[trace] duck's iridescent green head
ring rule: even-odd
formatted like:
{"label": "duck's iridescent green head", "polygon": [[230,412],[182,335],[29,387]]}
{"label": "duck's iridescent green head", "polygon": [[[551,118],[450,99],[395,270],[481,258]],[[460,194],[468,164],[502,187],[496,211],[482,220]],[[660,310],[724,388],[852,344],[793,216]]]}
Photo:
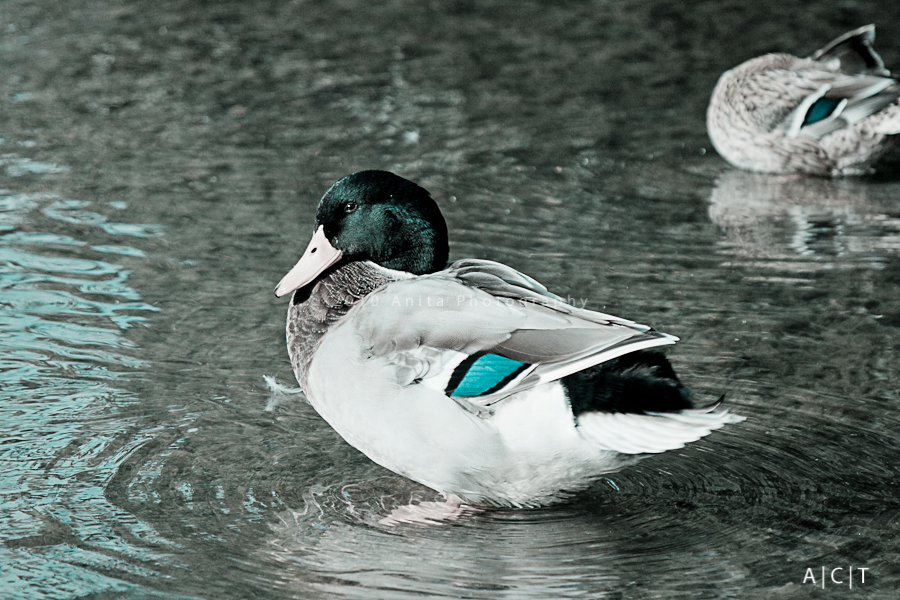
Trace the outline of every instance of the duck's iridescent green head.
{"label": "duck's iridescent green head", "polygon": [[446,224],[436,204],[427,191],[414,183],[387,171],[367,170],[348,175],[331,186],[319,203],[316,215],[315,234],[302,258],[276,287],[276,295],[282,296],[311,282],[326,269],[340,260],[351,261],[369,260],[386,268],[404,271],[419,275],[440,270],[446,265],[448,254],[448,241]]}
{"label": "duck's iridescent green head", "polygon": [[384,267],[419,274],[434,272],[445,267],[448,254],[447,227],[437,205],[426,190],[412,182],[387,171],[368,170],[351,174],[332,185],[320,202],[316,214],[316,228],[323,226],[326,238],[350,260],[370,260]]}

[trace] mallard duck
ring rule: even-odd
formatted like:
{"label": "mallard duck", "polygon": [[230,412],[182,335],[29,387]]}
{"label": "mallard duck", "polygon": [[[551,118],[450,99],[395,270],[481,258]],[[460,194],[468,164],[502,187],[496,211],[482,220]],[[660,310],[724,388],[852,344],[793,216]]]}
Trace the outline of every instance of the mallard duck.
{"label": "mallard duck", "polygon": [[895,141],[900,129],[900,82],[892,76],[873,48],[875,25],[866,25],[841,36],[807,58],[777,53],[754,58],[724,73],[715,86],[707,112],[707,126],[710,139],[720,155],[737,167],[753,171],[773,173],[805,173],[827,176],[859,175],[871,172],[871,166]]}
{"label": "mallard duck", "polygon": [[655,347],[672,344],[678,339],[632,321],[572,306],[530,277],[498,262],[463,258],[448,265],[448,229],[436,203],[425,189],[392,173],[372,170],[354,173],[333,184],[318,204],[313,236],[301,258],[276,287],[276,296],[292,294],[285,331],[292,368],[311,405],[346,441],[380,465],[444,494],[474,505],[535,506],[560,500],[641,456],[679,448],[741,418],[717,409],[718,401],[702,407],[693,401],[691,391],[680,383],[667,359]]}

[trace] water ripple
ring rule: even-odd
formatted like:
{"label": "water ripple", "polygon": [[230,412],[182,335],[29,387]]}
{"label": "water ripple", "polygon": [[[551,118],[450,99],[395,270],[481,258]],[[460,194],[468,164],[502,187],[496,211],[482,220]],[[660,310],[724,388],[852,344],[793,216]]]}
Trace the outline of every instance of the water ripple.
{"label": "water ripple", "polygon": [[[0,194],[0,300],[0,471],[0,528],[5,534],[0,556],[4,572],[1,585],[3,598],[71,598],[103,590],[121,593],[138,590],[126,577],[153,577],[164,555],[146,544],[162,548],[170,545],[150,527],[108,502],[104,490],[124,460],[153,438],[151,434],[122,435],[134,429],[134,421],[123,411],[137,399],[119,386],[146,365],[134,355],[135,345],[122,332],[146,320],[146,315],[158,308],[140,300],[140,294],[127,283],[129,272],[123,266],[98,258],[100,253],[139,258],[145,254],[139,249],[117,244],[90,244],[77,238],[77,231],[41,231],[47,217],[72,225],[97,225],[107,233],[145,237],[162,231],[155,225],[109,223],[103,215],[82,210],[88,203],[81,201],[62,201],[52,193],[19,193],[3,189]],[[66,172],[64,167],[34,162],[7,154],[0,159],[9,177]]]}

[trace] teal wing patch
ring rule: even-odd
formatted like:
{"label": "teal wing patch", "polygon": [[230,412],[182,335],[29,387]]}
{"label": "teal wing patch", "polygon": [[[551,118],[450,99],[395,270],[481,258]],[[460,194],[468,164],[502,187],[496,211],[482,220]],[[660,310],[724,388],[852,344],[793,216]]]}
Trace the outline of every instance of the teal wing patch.
{"label": "teal wing patch", "polygon": [[452,397],[469,396],[479,396],[491,393],[500,389],[531,365],[495,354],[475,354],[462,361],[454,370],[445,389],[447,395]]}
{"label": "teal wing patch", "polygon": [[812,104],[807,112],[802,125],[806,126],[820,121],[831,115],[842,101],[841,99],[822,97]]}

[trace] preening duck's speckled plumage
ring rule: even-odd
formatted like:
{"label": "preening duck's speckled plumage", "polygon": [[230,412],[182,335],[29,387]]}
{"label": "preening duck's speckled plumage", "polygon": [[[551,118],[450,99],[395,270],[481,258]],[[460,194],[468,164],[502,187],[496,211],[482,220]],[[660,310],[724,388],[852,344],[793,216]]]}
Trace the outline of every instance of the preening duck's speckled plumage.
{"label": "preening duck's speckled plumage", "polygon": [[844,34],[805,59],[786,54],[770,54],[752,59],[724,73],[714,89],[707,113],[708,134],[717,151],[735,166],[753,171],[776,173],[798,172],[829,176],[867,174],[873,164],[895,141],[900,131],[900,82],[892,76],[872,46],[875,34],[874,25],[868,25]]}
{"label": "preening duck's speckled plumage", "polygon": [[680,447],[740,418],[716,409],[717,404],[695,407],[690,391],[681,384],[663,354],[648,349],[674,343],[676,338],[627,320],[571,306],[531,278],[495,261],[464,259],[445,266],[448,253],[446,225],[435,203],[423,188],[384,171],[362,171],[339,180],[324,195],[317,210],[315,233],[302,258],[275,289],[278,297],[294,292],[287,319],[287,342],[294,372],[314,409],[352,445],[383,466],[441,492],[474,503],[514,506],[540,505],[557,500],[643,455]]}

